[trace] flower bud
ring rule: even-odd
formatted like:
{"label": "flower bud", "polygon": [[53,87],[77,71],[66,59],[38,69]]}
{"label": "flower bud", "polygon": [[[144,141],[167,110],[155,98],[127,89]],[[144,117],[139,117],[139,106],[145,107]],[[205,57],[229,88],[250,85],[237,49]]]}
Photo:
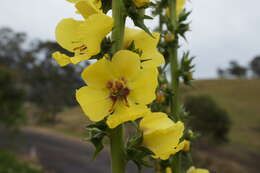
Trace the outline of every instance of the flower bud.
{"label": "flower bud", "polygon": [[190,150],[190,141],[185,140],[183,151],[187,151],[186,152]]}
{"label": "flower bud", "polygon": [[166,90],[168,89],[168,85],[167,84],[163,84],[163,86],[162,84],[160,88],[165,91]]}
{"label": "flower bud", "polygon": [[165,102],[165,95],[161,92],[159,90],[156,94],[156,99],[158,103],[161,103]]}
{"label": "flower bud", "polygon": [[144,6],[148,4],[150,1],[151,0],[133,0],[133,1],[137,8],[138,7],[139,8]]}
{"label": "flower bud", "polygon": [[172,34],[171,33],[167,33],[164,38],[165,38],[165,41],[168,42],[172,42],[175,38],[176,37]]}

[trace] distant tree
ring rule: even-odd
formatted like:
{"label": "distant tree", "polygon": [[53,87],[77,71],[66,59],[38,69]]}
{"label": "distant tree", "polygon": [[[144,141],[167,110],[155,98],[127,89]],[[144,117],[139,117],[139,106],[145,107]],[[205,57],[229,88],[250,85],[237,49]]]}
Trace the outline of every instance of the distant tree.
{"label": "distant tree", "polygon": [[217,71],[218,76],[221,78],[225,78],[225,70],[224,70],[220,68],[218,68]]}
{"label": "distant tree", "polygon": [[253,72],[255,76],[260,77],[260,56],[256,56],[250,63],[250,67]]}
{"label": "distant tree", "polygon": [[55,51],[59,50],[63,51],[57,43],[51,42],[39,42],[37,46],[33,52],[33,56],[37,57],[41,56],[41,59],[38,60],[30,70],[28,76],[27,74],[26,82],[29,86],[28,90],[29,96],[29,100],[34,103],[39,107],[41,111],[39,112],[41,121],[50,122],[55,122],[57,114],[61,111],[66,107],[75,105],[75,90],[83,85],[80,75],[82,69],[80,66],[76,68],[75,66],[68,66],[60,68],[55,61],[51,58],[51,54]]}
{"label": "distant tree", "polygon": [[[66,107],[75,105],[75,90],[83,85],[80,74],[83,69],[80,65],[76,66],[71,65],[61,68],[58,65],[51,57],[51,54],[55,51],[59,51],[68,55],[70,55],[70,53],[60,47],[56,42],[46,41],[35,40],[29,43],[25,33],[15,32],[9,28],[0,28],[0,65],[3,65],[15,74],[16,85],[17,85],[25,89],[26,93],[25,99],[37,105],[39,110],[40,119],[44,121],[55,121],[57,113],[61,111]],[[88,64],[84,64],[85,67]]]}
{"label": "distant tree", "polygon": [[20,60],[21,57],[25,57],[24,56],[26,53],[23,46],[25,42],[26,38],[26,34],[25,33],[15,32],[9,28],[0,28],[0,64],[5,65],[8,67],[17,68],[17,65]]}
{"label": "distant tree", "polygon": [[247,73],[247,68],[240,65],[235,61],[231,61],[230,63],[230,67],[228,69],[229,74],[232,76],[241,78],[246,77]]}
{"label": "distant tree", "polygon": [[2,65],[0,67],[0,128],[2,125],[2,127],[11,129],[15,129],[24,122],[25,118],[24,114],[23,113],[23,100],[24,92],[16,87],[16,84],[10,72]]}
{"label": "distant tree", "polygon": [[188,96],[185,100],[185,106],[190,115],[190,120],[189,118],[188,124],[193,130],[200,133],[202,138],[207,138],[216,142],[226,142],[228,138],[228,133],[230,129],[231,123],[228,113],[215,102],[210,96],[204,95],[198,96]]}

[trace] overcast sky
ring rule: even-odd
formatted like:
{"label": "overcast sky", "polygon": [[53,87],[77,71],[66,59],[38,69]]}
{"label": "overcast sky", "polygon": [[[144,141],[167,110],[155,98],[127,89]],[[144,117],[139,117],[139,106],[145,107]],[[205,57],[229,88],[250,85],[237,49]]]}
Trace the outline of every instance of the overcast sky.
{"label": "overcast sky", "polygon": [[[260,31],[260,0],[194,0],[188,3],[188,7],[192,9],[192,23],[191,27],[192,31],[188,35],[189,44],[183,43],[183,47],[186,49],[190,49],[192,55],[196,56],[196,70],[195,77],[200,78],[211,78],[216,77],[216,71],[217,67],[227,67],[227,63],[232,59],[236,60],[243,65],[247,65],[248,63],[255,55],[260,54],[260,37],[258,32]],[[64,0],[17,0],[13,1],[9,0],[1,0],[0,9],[0,27],[6,26],[10,27],[16,31],[23,31],[27,33],[30,38],[38,38],[46,40],[54,40],[54,30],[56,25],[62,18],[71,17],[79,19],[81,18],[73,12],[75,11],[72,5]],[[151,26],[153,26],[153,22],[146,22]]]}

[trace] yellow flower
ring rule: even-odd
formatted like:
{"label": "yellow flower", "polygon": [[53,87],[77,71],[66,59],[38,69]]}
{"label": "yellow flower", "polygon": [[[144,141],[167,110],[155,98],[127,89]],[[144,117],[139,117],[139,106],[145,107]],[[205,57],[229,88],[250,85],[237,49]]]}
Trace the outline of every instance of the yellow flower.
{"label": "yellow flower", "polygon": [[107,123],[110,128],[113,128],[125,122],[136,119],[143,116],[143,114],[149,110],[146,105],[151,103],[155,98],[155,92],[157,85],[157,76],[158,74],[157,69],[141,69],[140,57],[137,54],[127,50],[121,50],[116,53],[110,61],[104,58],[91,65],[84,70],[82,74],[82,77],[88,85],[76,91],[76,98],[85,113],[89,118],[91,120],[95,122],[102,120],[107,116]]}
{"label": "yellow flower", "polygon": [[[53,54],[53,58],[57,60],[59,64],[67,65],[69,60],[70,62],[75,64],[88,59],[92,56],[98,54],[100,51],[100,45],[104,37],[112,30],[113,24],[113,19],[110,17],[103,14],[93,14],[88,18],[84,21],[78,21],[71,18],[64,19],[57,25],[56,30],[56,39],[59,45],[70,52],[74,53],[74,57],[69,57],[63,54],[56,52]],[[62,62],[66,61],[66,63]]]}
{"label": "yellow flower", "polygon": [[139,8],[144,6],[148,4],[150,1],[151,0],[133,0],[133,1],[135,5],[135,6]]}
{"label": "yellow flower", "polygon": [[[177,16],[179,16],[183,10],[184,8],[184,6],[186,2],[186,0],[177,0],[176,8],[176,12]],[[170,11],[169,8],[166,8],[166,14],[169,18],[170,15]]]}
{"label": "yellow flower", "polygon": [[183,136],[184,126],[182,122],[179,122],[175,123],[170,119],[168,117],[165,113],[157,112],[159,113],[150,113],[143,118],[140,123],[140,128],[143,132],[143,145],[149,149],[156,155],[152,156],[155,158],[159,158],[163,160],[164,160],[168,159],[170,155],[174,154],[183,149],[185,144],[185,141],[184,141],[180,143],[180,138]]}
{"label": "yellow flower", "polygon": [[187,173],[208,173],[210,172],[206,169],[196,168],[193,166],[191,167],[187,170]]}
{"label": "yellow flower", "polygon": [[164,62],[164,58],[162,54],[157,50],[157,45],[159,41],[160,37],[160,34],[158,33],[153,33],[154,38],[142,30],[139,30],[130,28],[126,28],[125,30],[124,45],[125,48],[129,47],[129,46],[133,41],[135,45],[135,48],[140,50],[142,51],[141,60],[145,60],[142,64],[144,68],[151,68],[157,67],[163,64]]}

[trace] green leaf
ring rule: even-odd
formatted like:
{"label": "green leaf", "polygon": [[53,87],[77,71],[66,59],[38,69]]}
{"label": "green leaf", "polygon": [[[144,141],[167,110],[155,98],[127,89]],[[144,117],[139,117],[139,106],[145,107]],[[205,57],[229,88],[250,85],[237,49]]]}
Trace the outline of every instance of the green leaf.
{"label": "green leaf", "polygon": [[151,165],[149,163],[149,156],[153,154],[150,150],[142,146],[143,135],[142,134],[140,131],[137,131],[137,133],[129,138],[127,142],[126,153],[128,162],[129,161],[133,161],[133,163],[135,163],[139,171],[140,172],[143,166],[147,167],[151,167]]}
{"label": "green leaf", "polygon": [[180,76],[183,79],[184,83],[185,84],[191,86],[191,82],[193,79],[192,74],[194,71],[195,64],[194,66],[192,63],[195,57],[189,57],[189,52],[185,53],[184,52],[182,59],[181,59]]}
{"label": "green leaf", "polygon": [[154,38],[154,37],[150,31],[146,26],[144,23],[144,20],[147,19],[153,19],[152,17],[148,16],[143,13],[145,8],[147,7],[139,8],[137,8],[134,4],[132,0],[126,0],[125,3],[125,7],[127,15],[131,18],[135,25],[143,30],[147,33],[152,37]]}
{"label": "green leaf", "polygon": [[93,155],[93,159],[95,159],[99,153],[103,150],[104,147],[103,142],[104,137],[107,136],[108,133],[107,132],[109,129],[106,124],[105,121],[101,121],[94,124],[92,124],[86,127],[86,129],[89,134],[89,136],[85,138],[85,140],[90,141],[95,147],[95,151]]}

